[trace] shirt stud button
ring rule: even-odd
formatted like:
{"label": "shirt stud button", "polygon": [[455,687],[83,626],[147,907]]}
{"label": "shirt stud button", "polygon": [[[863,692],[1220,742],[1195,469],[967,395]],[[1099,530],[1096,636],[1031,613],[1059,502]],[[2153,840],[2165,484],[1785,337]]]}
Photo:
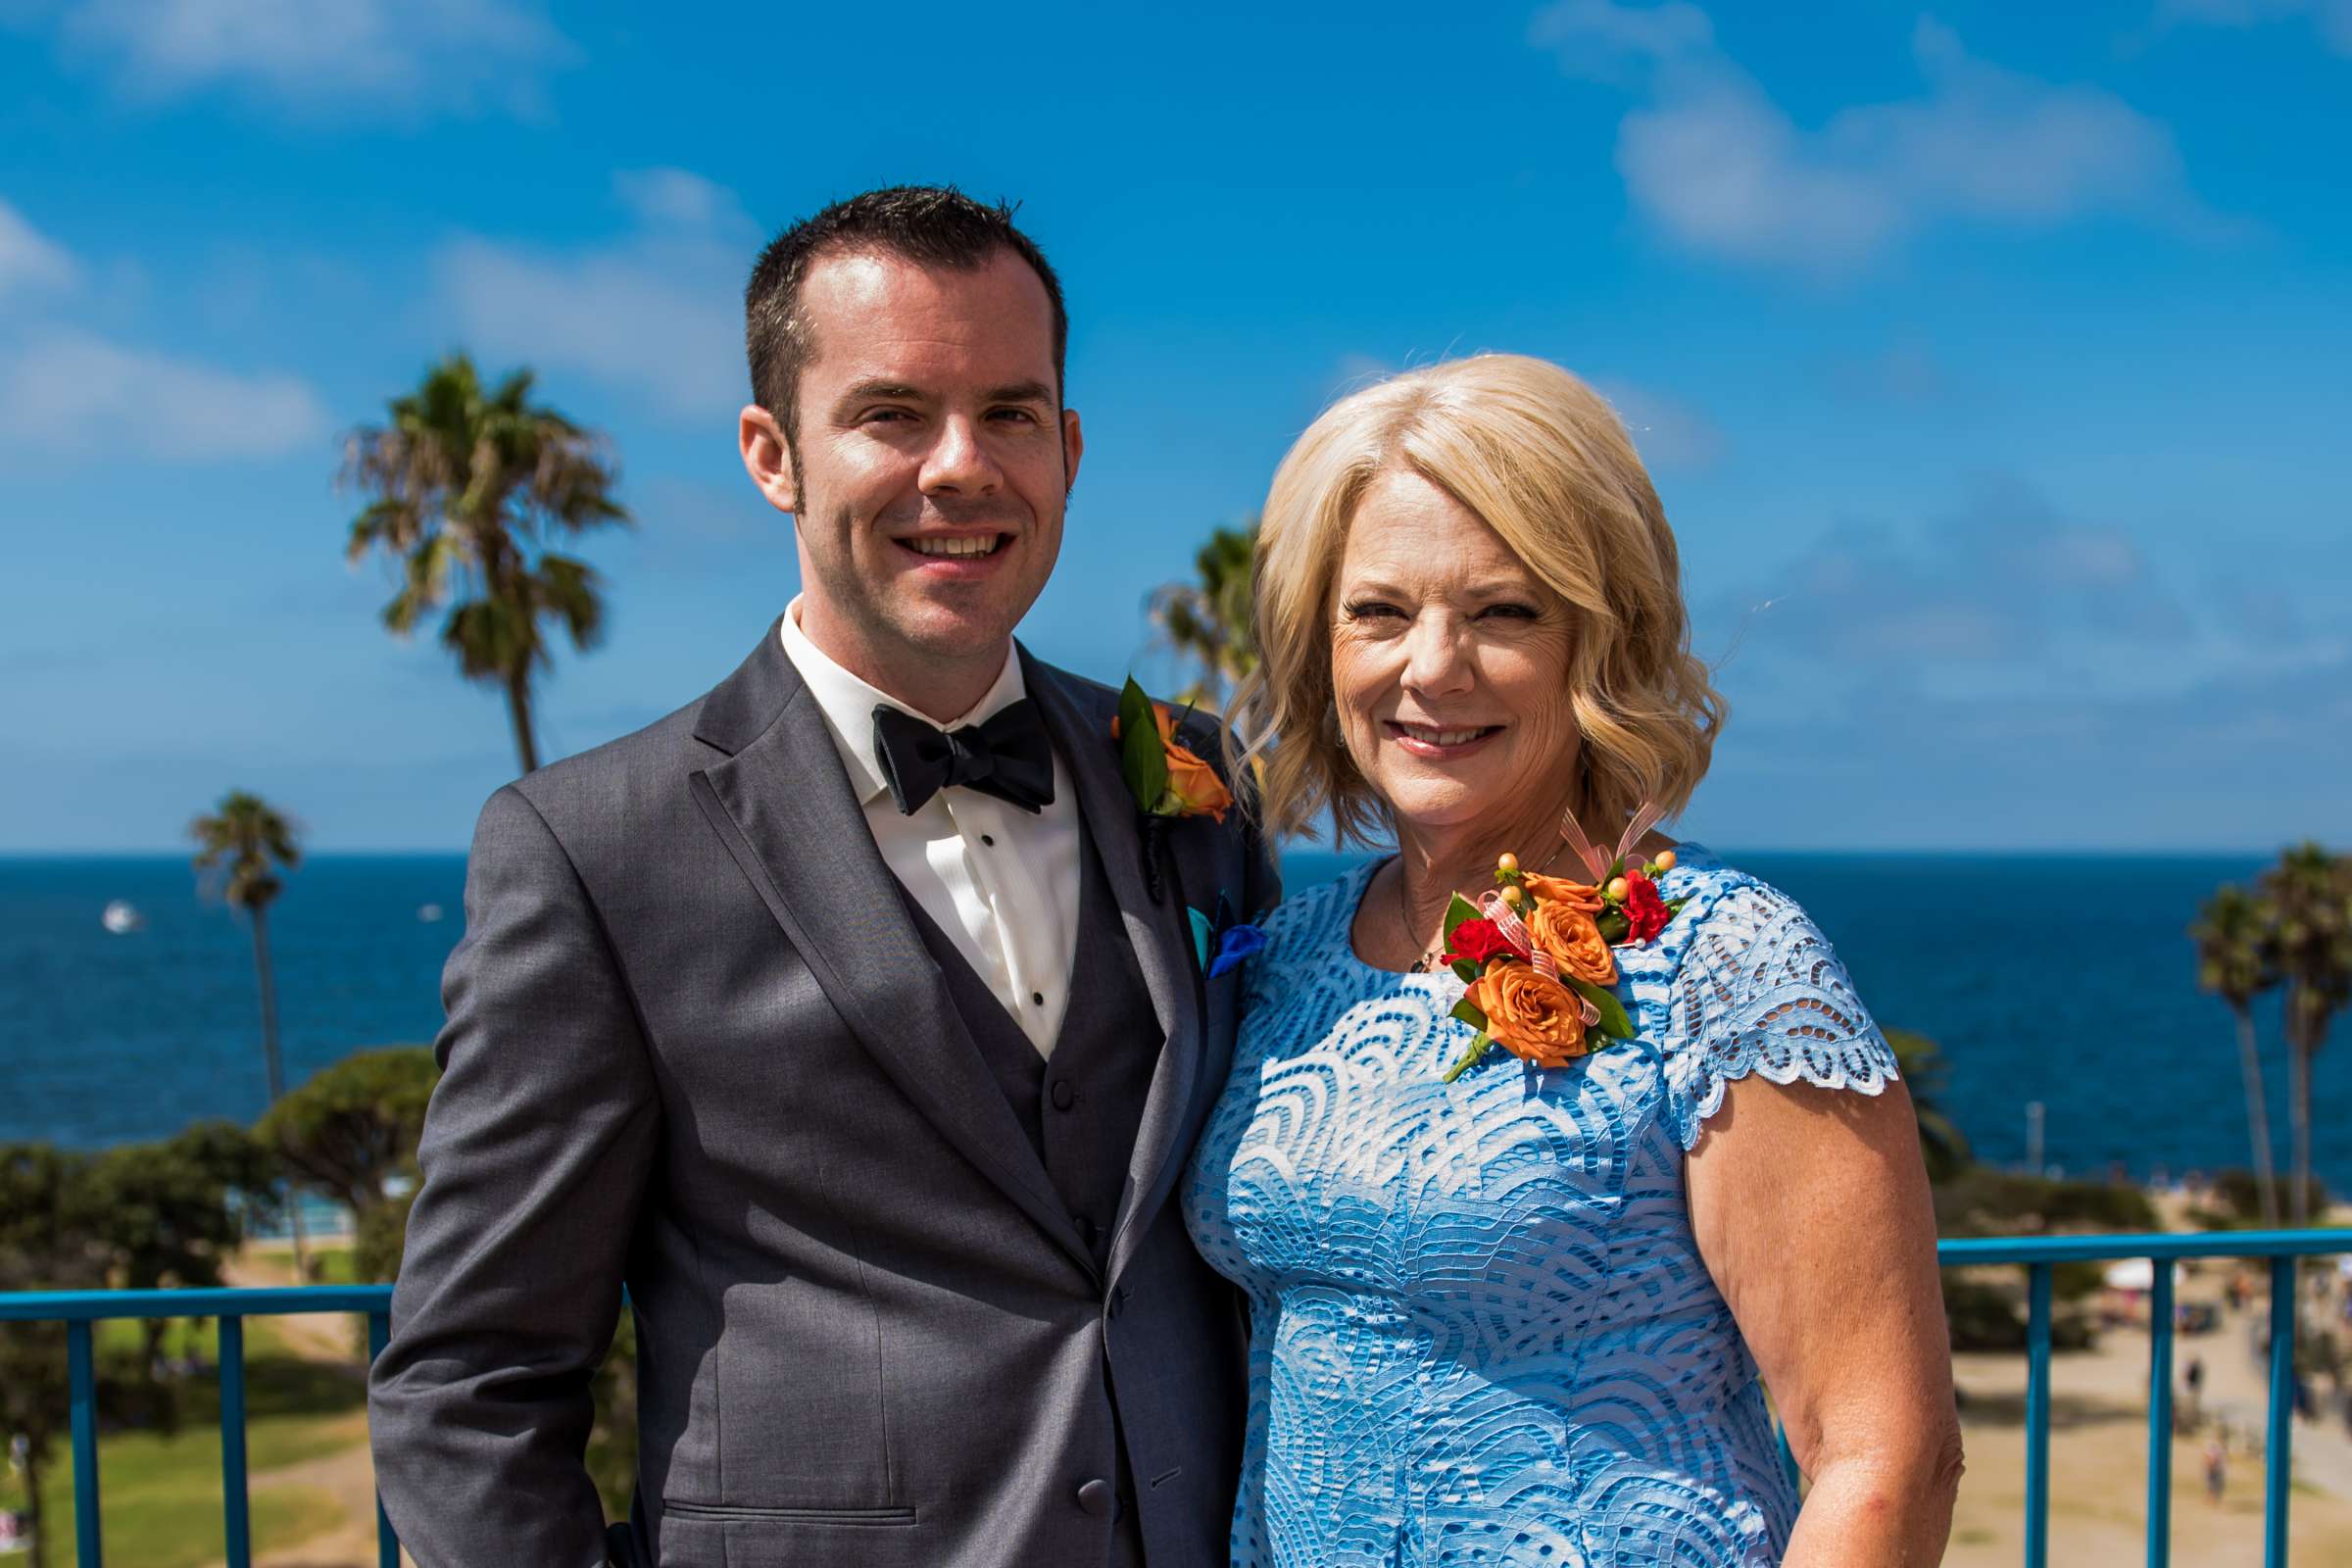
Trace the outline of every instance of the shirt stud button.
{"label": "shirt stud button", "polygon": [[981,841],[984,846],[993,847],[995,843],[993,836],[985,833],[981,835]]}
{"label": "shirt stud button", "polygon": [[1034,1005],[1043,1006],[1047,1001],[1042,992],[1031,992],[1031,1001]]}

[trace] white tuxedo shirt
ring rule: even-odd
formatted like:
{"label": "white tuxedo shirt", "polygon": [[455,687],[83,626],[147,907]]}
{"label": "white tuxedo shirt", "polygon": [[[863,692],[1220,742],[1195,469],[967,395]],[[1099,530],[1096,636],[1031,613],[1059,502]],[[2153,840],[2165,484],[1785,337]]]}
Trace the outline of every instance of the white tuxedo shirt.
{"label": "white tuxedo shirt", "polygon": [[[781,644],[821,710],[883,859],[1012,1015],[1042,1055],[1050,1057],[1067,1005],[1077,932],[1082,824],[1066,765],[1057,755],[1054,760],[1054,801],[1036,813],[968,787],[944,787],[911,815],[901,815],[873,751],[872,710],[882,704],[929,723],[935,722],[846,669],[811,642],[798,625],[800,602],[796,597],[781,621]],[[983,721],[1027,694],[1019,662],[1008,642],[1004,665],[993,686],[970,711],[939,727],[952,730]]]}

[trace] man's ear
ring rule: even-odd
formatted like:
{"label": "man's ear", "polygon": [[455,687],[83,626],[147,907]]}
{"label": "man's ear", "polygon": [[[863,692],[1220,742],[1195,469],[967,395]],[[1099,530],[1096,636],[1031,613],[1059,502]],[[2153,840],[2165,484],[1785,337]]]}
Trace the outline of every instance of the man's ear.
{"label": "man's ear", "polygon": [[739,416],[739,452],[748,474],[766,500],[779,511],[798,515],[799,508],[795,470],[789,444],[774,414],[759,404],[745,405]]}
{"label": "man's ear", "polygon": [[1065,408],[1061,413],[1063,443],[1065,459],[1065,493],[1074,486],[1083,452],[1084,443],[1080,417],[1075,410]]}

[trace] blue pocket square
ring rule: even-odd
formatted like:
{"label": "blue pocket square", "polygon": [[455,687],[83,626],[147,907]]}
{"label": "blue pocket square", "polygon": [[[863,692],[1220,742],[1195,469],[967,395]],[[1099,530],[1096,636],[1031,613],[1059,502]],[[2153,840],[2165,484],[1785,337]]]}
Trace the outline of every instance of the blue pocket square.
{"label": "blue pocket square", "polygon": [[1235,920],[1228,899],[1220,893],[1213,917],[1196,908],[1187,908],[1198,961],[1211,980],[1222,976],[1264,948],[1266,939],[1259,926]]}

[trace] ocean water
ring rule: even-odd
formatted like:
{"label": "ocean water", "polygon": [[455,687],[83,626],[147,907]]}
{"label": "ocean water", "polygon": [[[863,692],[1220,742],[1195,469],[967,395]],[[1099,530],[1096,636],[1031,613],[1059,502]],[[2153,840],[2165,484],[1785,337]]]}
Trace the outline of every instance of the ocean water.
{"label": "ocean water", "polygon": [[[1722,854],[1796,897],[1830,934],[1878,1018],[1936,1038],[1951,1065],[1945,1105],[1984,1158],[2004,1165],[2024,1159],[2028,1102],[2045,1105],[2045,1160],[2077,1172],[2179,1173],[2247,1162],[2244,1107],[2229,1012],[2197,990],[2185,927],[2212,888],[2260,869],[2255,858]],[[200,1116],[256,1117],[267,1101],[250,937],[240,917],[203,897],[182,858],[0,858],[0,1141],[43,1139],[80,1148],[169,1135]],[[440,1021],[439,969],[463,928],[461,857],[318,857],[296,870],[270,915],[284,1054],[292,1082],[363,1047],[429,1041]],[[2352,1191],[2352,1019],[2315,1070],[2316,1168],[2336,1192]],[[2273,1004],[2264,1016],[2275,1137],[2285,1158],[2284,1070]],[[1286,881],[1297,890],[1337,875],[1352,858],[1297,851],[1286,861]],[[137,906],[146,929],[118,937],[102,927],[101,911],[114,899]]]}

